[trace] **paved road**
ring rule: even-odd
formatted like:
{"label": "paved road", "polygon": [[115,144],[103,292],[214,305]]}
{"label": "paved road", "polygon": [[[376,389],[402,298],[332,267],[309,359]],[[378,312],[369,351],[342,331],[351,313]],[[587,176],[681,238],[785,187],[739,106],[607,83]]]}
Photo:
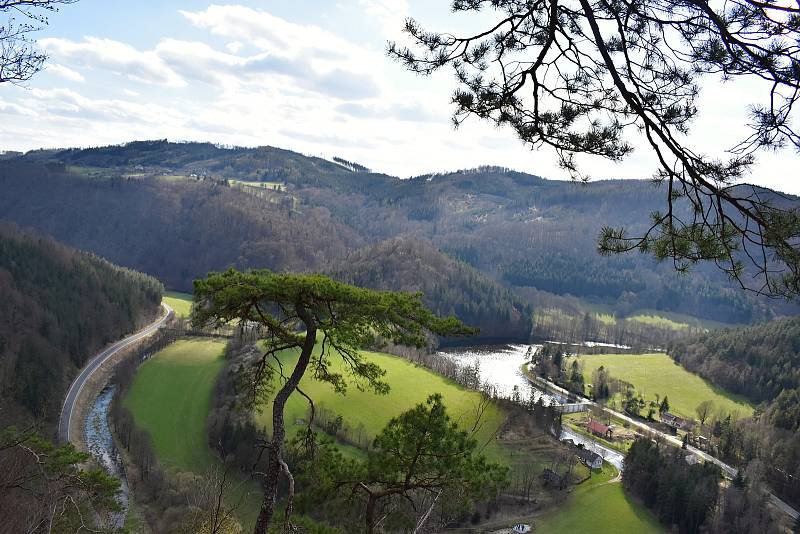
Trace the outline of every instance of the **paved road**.
{"label": "paved road", "polygon": [[[638,428],[648,433],[657,435],[673,446],[682,447],[682,440],[672,435],[656,429],[647,424],[632,418],[626,414],[613,410],[586,398],[580,398],[582,402],[592,406],[600,408],[608,414],[614,417],[621,419]],[[725,463],[713,456],[692,446],[688,446],[687,449],[705,461],[713,463],[720,467],[726,477],[733,479],[737,473],[737,469]],[[775,506],[794,520],[800,516],[799,512],[773,494],[769,493],[770,500]],[[549,387],[568,394],[566,390],[549,381],[546,381]],[[535,387],[536,381],[531,381]]]}
{"label": "paved road", "polygon": [[70,441],[70,425],[76,405],[77,400],[86,382],[103,363],[120,350],[153,333],[164,324],[174,310],[162,301],[163,315],[155,321],[141,330],[111,345],[95,356],[88,362],[70,386],[61,411],[58,428],[58,437],[61,442],[66,443]]}

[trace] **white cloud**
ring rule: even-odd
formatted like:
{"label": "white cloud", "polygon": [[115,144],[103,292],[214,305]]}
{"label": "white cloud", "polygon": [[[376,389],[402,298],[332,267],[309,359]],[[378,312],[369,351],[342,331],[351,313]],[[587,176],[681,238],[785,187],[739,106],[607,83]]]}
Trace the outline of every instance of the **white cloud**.
{"label": "white cloud", "polygon": [[379,90],[379,83],[373,76],[373,66],[379,61],[383,61],[382,55],[358,46],[329,31],[314,25],[304,25],[293,23],[262,10],[257,10],[242,6],[230,6],[212,5],[205,10],[196,12],[180,11],[183,16],[197,27],[209,30],[212,34],[244,41],[261,51],[260,55],[249,57],[249,69],[254,70],[260,66],[292,76],[306,88],[339,97],[341,91],[352,89],[363,95],[372,95]]}
{"label": "white cloud", "polygon": [[382,35],[387,38],[397,38],[401,32],[404,25],[404,21],[409,15],[409,6],[407,0],[359,0],[359,4],[365,11],[368,15],[377,19]]}
{"label": "white cloud", "polygon": [[46,66],[46,70],[68,80],[76,82],[84,82],[85,80],[84,76],[78,72],[62,65],[54,63],[52,63]]}
{"label": "white cloud", "polygon": [[109,39],[90,37],[86,37],[83,42],[75,42],[70,40],[57,38],[49,38],[40,40],[40,44],[54,57],[66,62],[91,68],[104,69],[125,76],[133,80],[172,87],[184,87],[187,83],[172,70],[152,51],[140,51],[127,44]]}
{"label": "white cloud", "polygon": [[244,44],[239,41],[234,41],[226,44],[226,50],[231,53],[233,54],[237,54],[244,46]]}
{"label": "white cloud", "polygon": [[128,124],[135,123],[157,123],[179,119],[179,114],[163,106],[150,103],[144,104],[116,99],[94,99],[88,98],[75,91],[63,88],[47,89],[39,89],[35,88],[30,90],[30,95],[33,100],[34,108],[47,115],[86,121],[98,121]]}

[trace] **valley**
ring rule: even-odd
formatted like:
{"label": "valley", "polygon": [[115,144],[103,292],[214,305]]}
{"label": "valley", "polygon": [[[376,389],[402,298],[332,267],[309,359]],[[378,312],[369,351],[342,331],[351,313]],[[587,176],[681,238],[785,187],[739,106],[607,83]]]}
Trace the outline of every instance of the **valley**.
{"label": "valley", "polygon": [[[269,266],[275,273],[323,271],[340,283],[379,290],[378,296],[396,290],[419,292],[434,314],[454,316],[481,329],[477,336],[432,339],[439,348],[418,351],[391,344],[360,347],[364,362],[351,368],[334,349],[322,376],[342,376],[345,394],[307,373],[284,407],[287,455],[298,474],[297,522],[316,532],[346,531],[364,504],[357,497],[329,510],[304,475],[302,432],[310,426],[322,447],[329,442],[347,470],[375,460],[375,438],[397,419],[437,392],[459,430],[469,432],[479,454],[506,471],[505,487],[494,498],[470,500],[471,514],[441,508],[439,524],[479,533],[525,520],[541,532],[666,532],[659,510],[633,494],[626,484],[625,456],[645,437],[702,465],[721,465],[717,503],[723,502],[737,470],[776,452],[749,448],[759,425],[775,425],[771,435],[781,443],[791,443],[776,407],[757,406],[760,399],[719,385],[720,367],[697,366],[699,348],[719,332],[739,332],[737,324],[794,312],[793,304],[778,303],[738,292],[715,273],[701,269],[690,278],[677,278],[661,265],[633,256],[605,259],[592,256],[593,241],[577,236],[575,224],[589,227],[594,219],[584,217],[582,196],[568,186],[506,170],[486,168],[406,181],[331,168],[324,161],[276,149],[223,151],[196,144],[148,143],[130,146],[124,165],[116,155],[95,160],[104,150],[54,152],[0,163],[0,181],[11,195],[1,202],[9,217],[161,278],[169,288],[162,300],[173,312],[169,324],[154,336],[154,349],[135,348],[109,371],[119,392],[106,408],[132,484],[128,527],[164,531],[202,524],[216,483],[223,521],[251,530],[259,514],[263,488],[249,474],[263,458],[256,445],[273,434],[270,400],[241,411],[234,377],[259,350],[258,315],[227,316],[223,330],[189,325],[192,309],[191,282],[215,270]],[[752,489],[771,501],[774,525],[792,522],[794,486],[775,474],[765,476],[775,493]],[[167,161],[175,153],[188,161],[207,150],[213,157],[164,171],[161,164],[132,173],[136,158],[155,150]],[[298,361],[298,351],[279,351],[266,399],[272,399]],[[237,164],[244,156],[271,161],[276,170],[269,181],[254,180]],[[691,422],[705,400],[712,408],[693,432],[670,430],[661,411]],[[387,394],[372,393],[360,376],[372,367],[384,370]],[[597,190],[626,191],[641,202],[648,197],[635,184],[599,183]],[[521,220],[514,194],[536,205],[536,217]],[[615,435],[599,437],[586,430],[592,420],[613,425]],[[18,209],[13,198],[30,200],[37,219]],[[609,391],[598,398],[597,373],[602,368]],[[781,358],[794,358],[787,342],[775,347]],[[116,231],[124,234],[128,247],[106,237]],[[760,381],[761,395],[777,390],[772,382]],[[58,191],[61,202],[53,205],[43,189]],[[279,488],[278,507],[286,505],[286,487]],[[489,184],[493,179],[509,188],[503,193]],[[595,452],[601,467],[586,467]],[[42,161],[72,161],[63,168]],[[314,401],[313,419],[305,396]],[[319,359],[320,343],[309,355]],[[170,498],[155,498],[169,488]]]}

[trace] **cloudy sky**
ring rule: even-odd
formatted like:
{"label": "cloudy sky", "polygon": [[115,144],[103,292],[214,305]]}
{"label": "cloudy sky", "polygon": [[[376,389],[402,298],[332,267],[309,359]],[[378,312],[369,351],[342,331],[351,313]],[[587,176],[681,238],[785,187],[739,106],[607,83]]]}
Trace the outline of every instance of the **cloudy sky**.
{"label": "cloudy sky", "polygon": [[[527,150],[509,131],[471,120],[455,132],[450,124],[452,80],[448,72],[427,79],[408,73],[384,55],[387,39],[398,39],[404,18],[410,15],[432,29],[467,31],[482,27],[492,17],[449,14],[449,0],[277,0],[214,4],[195,0],[163,1],[81,0],[51,17],[50,26],[36,36],[51,57],[47,69],[23,87],[0,84],[0,150],[23,150],[45,147],[92,146],[144,139],[196,140],[249,146],[272,145],[313,155],[346,157],[376,170],[403,177],[488,164],[506,166],[552,178],[565,178],[551,152]],[[741,134],[752,87],[711,84],[704,93],[693,141],[703,151],[721,155]],[[749,181],[800,194],[800,158],[790,151],[761,155]],[[600,160],[584,160],[584,170],[594,178],[648,178],[656,165],[644,148],[618,165]]]}

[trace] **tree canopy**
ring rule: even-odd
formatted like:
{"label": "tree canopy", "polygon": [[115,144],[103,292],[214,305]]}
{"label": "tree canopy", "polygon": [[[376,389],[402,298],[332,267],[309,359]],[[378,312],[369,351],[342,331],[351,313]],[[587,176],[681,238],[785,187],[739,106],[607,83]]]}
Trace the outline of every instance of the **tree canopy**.
{"label": "tree canopy", "polygon": [[[452,67],[458,86],[452,98],[456,126],[472,115],[510,128],[532,148],[546,146],[556,150],[561,165],[573,178],[584,179],[575,155],[588,154],[619,162],[633,150],[627,132],[639,132],[660,163],[653,179],[666,186],[666,208],[652,213],[650,228],[640,235],[629,235],[624,228],[602,228],[599,249],[605,253],[639,250],[671,261],[681,271],[702,260],[712,260],[745,288],[770,295],[793,296],[800,292],[800,219],[794,207],[767,202],[758,188],[736,184],[754,163],[757,150],[800,146],[800,138],[792,125],[792,110],[800,95],[799,39],[800,7],[789,3],[754,0],[735,0],[718,4],[706,1],[655,0],[453,0],[452,11],[479,11],[487,7],[500,13],[495,23],[480,32],[462,36],[424,30],[413,18],[406,21],[405,30],[413,44],[409,47],[390,42],[388,53],[416,73],[429,74],[444,67]],[[700,78],[716,74],[724,79],[749,78],[764,81],[766,105],[759,98],[750,106],[749,135],[730,149],[726,160],[700,153],[687,145],[685,135],[696,117]],[[757,276],[758,284],[744,280],[745,265]]]}
{"label": "tree canopy", "polygon": [[[284,405],[295,390],[310,402],[312,421],[314,416],[314,402],[297,386],[308,370],[315,379],[329,383],[338,392],[345,392],[348,382],[343,375],[331,370],[331,358],[342,357],[357,387],[372,389],[379,393],[388,393],[388,385],[381,379],[385,371],[359,353],[363,347],[377,345],[381,340],[421,348],[429,344],[428,334],[444,336],[465,335],[475,332],[453,317],[439,318],[422,304],[420,294],[369,290],[334,281],[325,276],[313,274],[280,274],[265,270],[242,272],[230,270],[223,273],[211,273],[207,278],[195,281],[192,321],[195,325],[222,324],[238,321],[242,328],[255,324],[262,339],[263,353],[243,363],[239,372],[241,382],[250,394],[247,399],[255,406],[272,397],[272,435],[265,447],[267,454],[267,472],[262,474],[266,493],[254,532],[264,533],[273,518],[280,473],[289,480],[290,493],[285,514],[287,525],[291,515],[294,480],[282,455],[285,440]],[[291,350],[301,352],[291,372],[284,370],[281,356]],[[282,385],[274,392],[275,376]]]}

